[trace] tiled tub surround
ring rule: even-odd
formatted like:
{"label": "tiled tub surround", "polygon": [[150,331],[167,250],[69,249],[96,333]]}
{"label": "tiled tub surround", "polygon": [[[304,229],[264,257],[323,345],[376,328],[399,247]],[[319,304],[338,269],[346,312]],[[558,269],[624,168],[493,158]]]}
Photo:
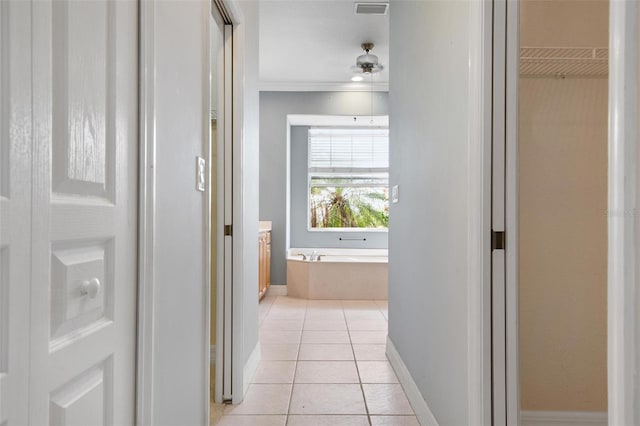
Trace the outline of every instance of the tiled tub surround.
{"label": "tiled tub surround", "polygon": [[418,426],[418,422],[396,376],[385,355],[385,346],[387,331],[387,302],[368,300],[306,300],[289,297],[274,297],[267,294],[260,303],[260,339],[262,360],[243,403],[235,406],[226,405],[224,415],[218,424],[222,426],[239,425],[263,426],[278,425],[348,426],[381,425]]}
{"label": "tiled tub surround", "polygon": [[[388,263],[387,250],[369,249],[294,249],[289,249],[289,255],[287,261],[287,292],[289,296],[306,299],[331,300],[359,300],[363,299],[386,300],[388,293]],[[313,256],[320,256],[320,260],[314,260]],[[306,255],[306,261],[302,255]]]}

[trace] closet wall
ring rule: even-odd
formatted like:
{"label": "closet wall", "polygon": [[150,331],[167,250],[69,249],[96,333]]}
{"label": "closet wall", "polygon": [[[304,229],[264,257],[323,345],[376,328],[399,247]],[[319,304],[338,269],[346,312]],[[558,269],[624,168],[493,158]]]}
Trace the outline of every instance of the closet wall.
{"label": "closet wall", "polygon": [[608,1],[534,1],[526,0],[521,3],[521,47],[549,48],[554,47],[591,49],[552,50],[522,50],[525,55],[581,57],[585,60],[564,61],[521,61],[519,118],[520,218],[519,286],[520,290],[520,362],[521,408],[526,411],[607,411],[606,323],[607,269],[607,131],[608,85],[606,57],[608,42]]}

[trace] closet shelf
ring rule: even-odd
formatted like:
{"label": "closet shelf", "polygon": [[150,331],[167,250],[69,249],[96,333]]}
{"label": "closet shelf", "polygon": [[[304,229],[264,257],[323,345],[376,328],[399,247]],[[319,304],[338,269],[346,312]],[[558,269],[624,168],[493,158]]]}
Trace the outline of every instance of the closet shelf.
{"label": "closet shelf", "polygon": [[562,78],[567,77],[606,77],[608,74],[608,65],[609,49],[604,47],[596,48],[575,48],[553,47],[522,47],[520,50],[520,76],[533,77],[537,76],[544,77],[550,76]]}

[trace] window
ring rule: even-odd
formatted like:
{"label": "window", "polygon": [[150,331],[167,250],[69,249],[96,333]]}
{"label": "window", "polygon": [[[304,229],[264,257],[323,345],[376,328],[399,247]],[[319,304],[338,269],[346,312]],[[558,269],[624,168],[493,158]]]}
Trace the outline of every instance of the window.
{"label": "window", "polygon": [[372,128],[310,128],[309,133],[308,175],[309,187],[309,226],[310,230],[335,229],[387,229],[389,220],[388,183],[388,129]]}

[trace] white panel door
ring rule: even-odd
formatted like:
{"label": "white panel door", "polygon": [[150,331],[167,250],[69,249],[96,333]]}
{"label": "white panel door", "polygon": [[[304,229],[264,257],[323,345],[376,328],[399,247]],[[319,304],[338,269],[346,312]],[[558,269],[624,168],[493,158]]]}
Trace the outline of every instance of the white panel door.
{"label": "white panel door", "polygon": [[0,1],[0,8],[0,426],[28,424],[28,359],[30,257],[29,259],[31,218],[30,207],[31,165],[31,58],[29,54],[31,42],[30,28],[31,10],[28,2],[12,1]]}
{"label": "white panel door", "polygon": [[33,107],[32,262],[30,357],[30,423],[34,425],[133,425],[135,420],[135,324],[137,281],[137,159],[138,3],[132,0],[60,0],[52,1],[34,0],[31,4],[33,20]]}

